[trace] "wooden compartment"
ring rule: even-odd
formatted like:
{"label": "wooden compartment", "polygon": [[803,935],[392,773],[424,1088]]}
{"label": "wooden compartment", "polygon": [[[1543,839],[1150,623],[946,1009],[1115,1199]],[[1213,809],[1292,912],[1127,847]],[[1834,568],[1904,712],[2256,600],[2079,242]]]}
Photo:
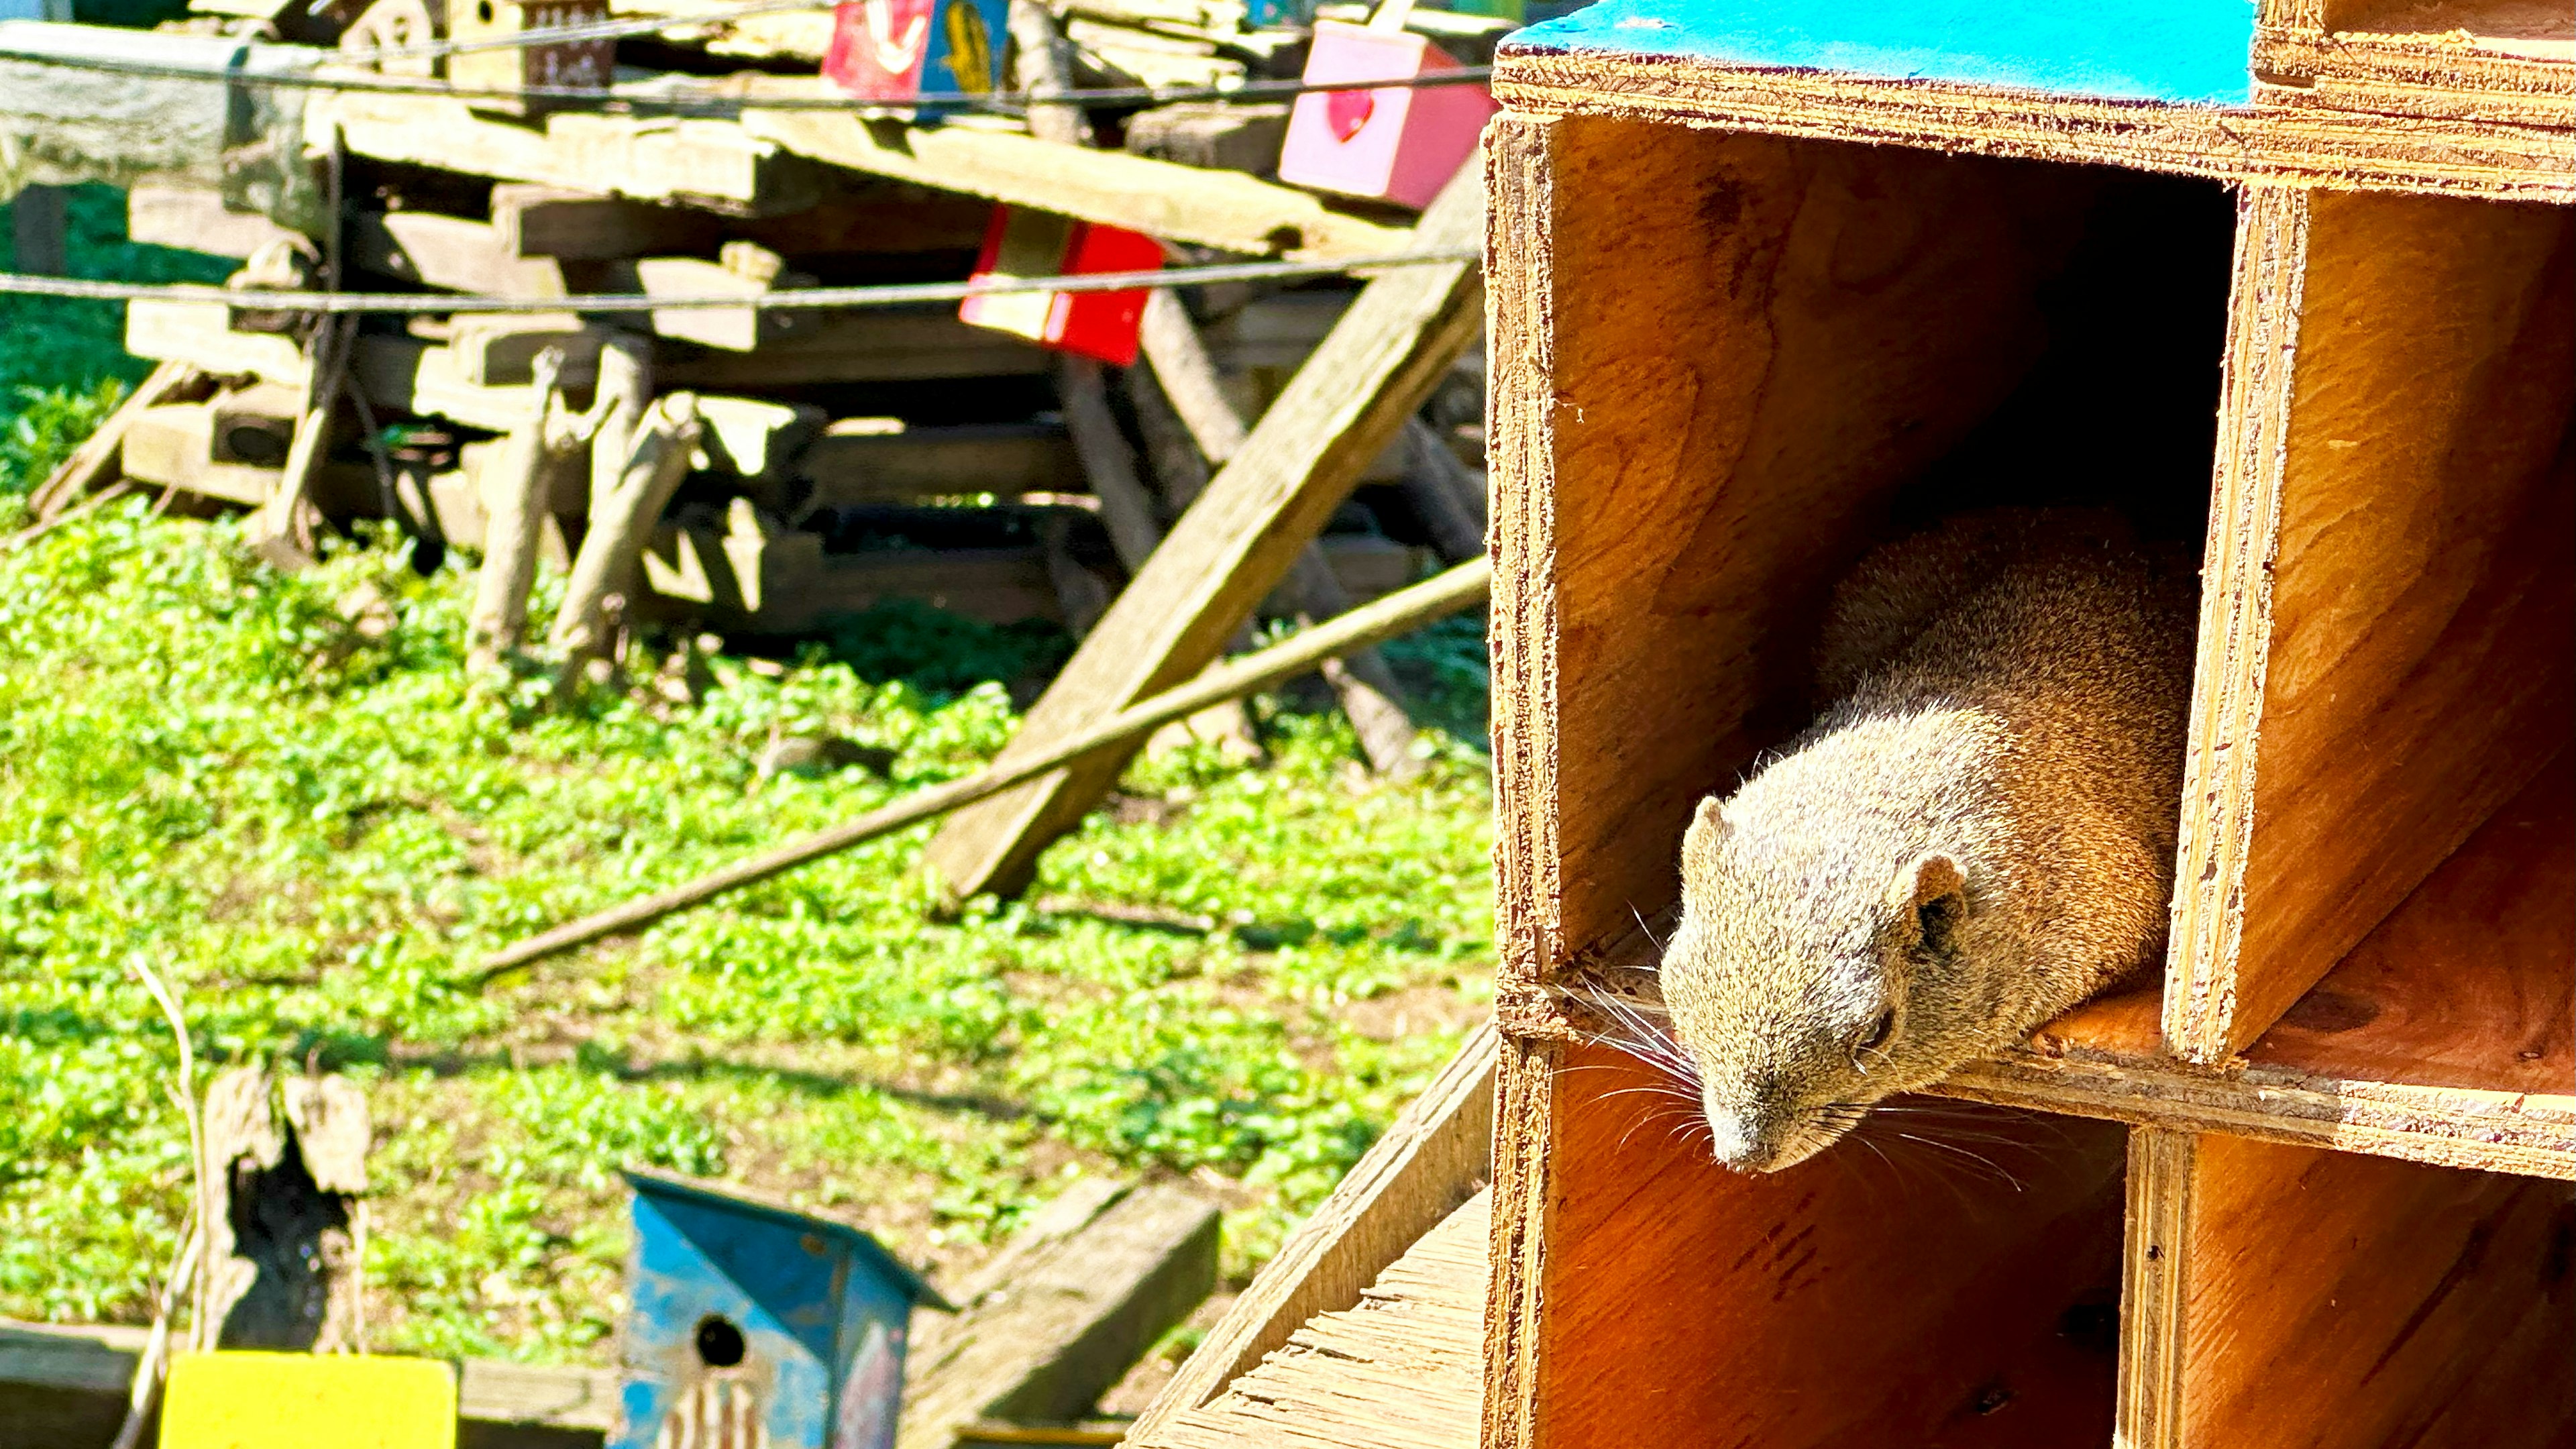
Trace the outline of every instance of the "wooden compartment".
{"label": "wooden compartment", "polygon": [[1488,1350],[1487,1445],[1826,1445],[2059,1446],[2106,1443],[2113,1419],[2124,1134],[2119,1127],[1953,1105],[1933,1146],[1901,1115],[1784,1174],[1752,1178],[1717,1167],[1655,1082],[1621,1054],[1601,1047],[1507,1047],[1501,1105],[1522,1135],[1497,1141],[1497,1173],[1521,1188],[1520,1213],[1541,1212],[1544,1228],[1497,1226],[1498,1282],[1544,1307]]}
{"label": "wooden compartment", "polygon": [[2218,481],[2212,512],[2186,817],[2163,1026],[2168,1049],[2184,1060],[2214,1066],[2254,1042],[2567,742],[2576,696],[2576,384],[2576,212],[2562,208],[2255,188],[2244,205]]}
{"label": "wooden compartment", "polygon": [[2271,1449],[2467,1448],[2564,1449],[2576,1433],[2576,1189],[2564,1182],[2444,1168],[2233,1138],[2140,1129],[2131,1146],[2132,1208],[2119,1443],[2139,1449],[2208,1449],[2257,1443]]}
{"label": "wooden compartment", "polygon": [[2463,118],[2525,126],[2565,128],[2576,124],[2576,11],[2556,0],[2266,0],[2252,57],[2268,96],[2285,102],[2431,118]]}

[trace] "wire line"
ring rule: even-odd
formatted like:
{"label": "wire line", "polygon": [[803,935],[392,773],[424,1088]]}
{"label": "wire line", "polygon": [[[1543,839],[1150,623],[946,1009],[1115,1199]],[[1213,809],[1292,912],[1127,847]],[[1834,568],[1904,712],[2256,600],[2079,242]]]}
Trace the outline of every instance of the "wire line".
{"label": "wire line", "polygon": [[1479,250],[1453,249],[1403,252],[1316,262],[1250,262],[1054,277],[991,277],[966,281],[779,290],[740,296],[701,294],[666,298],[634,293],[589,293],[556,298],[524,298],[482,294],[371,293],[229,288],[199,284],[161,284],[89,280],[0,272],[0,294],[96,300],[218,303],[234,309],[338,314],[494,314],[563,312],[619,314],[666,310],[750,309],[757,311],[854,310],[962,300],[978,296],[1038,293],[1078,293],[1154,289],[1221,282],[1297,279],[1417,265],[1480,263]]}

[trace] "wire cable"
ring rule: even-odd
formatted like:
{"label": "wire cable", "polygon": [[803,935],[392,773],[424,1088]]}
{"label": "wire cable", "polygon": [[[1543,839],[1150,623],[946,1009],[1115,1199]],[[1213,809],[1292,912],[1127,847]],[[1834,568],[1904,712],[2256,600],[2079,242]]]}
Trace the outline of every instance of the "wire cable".
{"label": "wire cable", "polygon": [[1392,253],[1315,262],[1249,262],[1053,277],[992,277],[965,281],[778,290],[753,294],[658,297],[636,293],[591,293],[555,298],[526,298],[481,294],[382,293],[233,288],[199,284],[153,284],[0,273],[0,294],[105,301],[167,301],[221,304],[231,308],[336,315],[363,313],[397,314],[632,313],[667,310],[748,309],[758,311],[852,310],[959,301],[978,296],[1144,290],[1213,283],[1301,279],[1418,265],[1481,263],[1481,251],[1460,249]]}

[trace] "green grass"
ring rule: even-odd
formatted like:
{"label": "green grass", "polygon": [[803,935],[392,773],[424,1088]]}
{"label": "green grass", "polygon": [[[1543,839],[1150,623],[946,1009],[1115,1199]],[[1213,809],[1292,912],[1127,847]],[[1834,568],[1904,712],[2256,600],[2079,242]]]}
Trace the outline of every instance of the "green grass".
{"label": "green grass", "polygon": [[[1247,1274],[1446,1057],[1483,1001],[1490,950],[1487,807],[1481,629],[1455,620],[1390,651],[1451,724],[1423,781],[1390,787],[1365,776],[1343,721],[1259,700],[1272,759],[1246,768],[1193,748],[1139,762],[1108,809],[1048,852],[1030,896],[937,920],[916,860],[927,827],[879,841],[478,993],[451,984],[479,954],[524,932],[695,873],[977,767],[1016,722],[1004,682],[1052,665],[1066,645],[1048,630],[997,630],[914,607],[879,611],[787,666],[720,658],[715,689],[691,705],[639,688],[561,712],[467,688],[460,651],[470,574],[412,575],[394,541],[340,548],[319,571],[282,577],[250,559],[232,526],[152,519],[138,497],[0,556],[0,1315],[137,1322],[187,1199],[185,1130],[162,1094],[176,1051],[126,963],[149,961],[182,990],[201,1059],[343,1070],[367,1086],[377,1126],[367,1315],[378,1347],[596,1362],[618,1311],[622,1164],[738,1178],[856,1217],[911,1261],[968,1261],[1076,1173],[1189,1175],[1228,1205],[1228,1272]],[[52,326],[0,311],[0,377],[56,379],[54,389],[11,395],[14,477],[40,473],[135,366],[85,343],[31,359],[25,338]],[[860,770],[757,781],[752,761],[774,734],[823,728],[897,751],[890,780]]]}

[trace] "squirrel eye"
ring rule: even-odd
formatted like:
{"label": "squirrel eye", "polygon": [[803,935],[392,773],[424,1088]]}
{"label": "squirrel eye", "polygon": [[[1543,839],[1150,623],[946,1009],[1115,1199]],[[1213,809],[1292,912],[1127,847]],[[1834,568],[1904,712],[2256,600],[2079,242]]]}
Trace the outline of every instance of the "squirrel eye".
{"label": "squirrel eye", "polygon": [[1863,1033],[1855,1039],[1853,1051],[1855,1058],[1864,1053],[1875,1051],[1885,1046],[1892,1036],[1895,1023],[1895,1012],[1890,1008],[1883,1011]]}

